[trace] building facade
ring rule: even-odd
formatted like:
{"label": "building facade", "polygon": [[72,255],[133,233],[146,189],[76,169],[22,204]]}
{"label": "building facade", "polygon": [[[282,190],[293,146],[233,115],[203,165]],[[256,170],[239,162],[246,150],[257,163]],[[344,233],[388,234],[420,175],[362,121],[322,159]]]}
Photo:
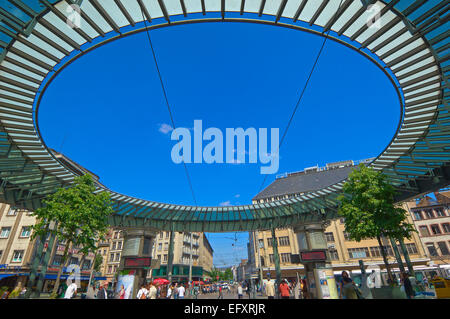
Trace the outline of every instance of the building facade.
{"label": "building facade", "polygon": [[[211,279],[209,273],[213,266],[213,250],[205,234],[201,232],[186,233],[174,232],[172,280],[182,282],[188,281],[189,277],[189,271],[192,255],[192,273],[191,277],[193,281],[198,281]],[[170,232],[160,232],[156,237],[153,249],[153,258],[160,260],[160,269],[153,269],[151,276],[155,278],[158,277],[167,277],[167,267],[169,254],[170,236]]]}
{"label": "building facade", "polygon": [[[32,216],[30,211],[17,209],[6,204],[0,203],[0,286],[4,285],[13,287],[20,283],[23,287],[28,281],[31,269],[31,264],[34,257],[36,244],[36,240],[31,240],[31,227],[36,224],[36,218]],[[50,241],[48,236],[44,245],[44,253],[50,250],[50,255],[48,261],[48,265],[44,280],[43,291],[48,292],[53,289],[62,259],[65,248],[65,243],[55,240],[51,246],[49,246]],[[88,283],[91,272],[94,265],[94,254],[83,255],[79,251],[79,247],[74,247],[70,246],[68,252],[68,265],[76,265],[79,267],[80,283],[82,289],[86,288]],[[60,280],[65,280],[68,275],[64,271]],[[39,264],[43,265],[43,259]]]}
{"label": "building facade", "polygon": [[[383,273],[385,267],[377,239],[363,240],[359,242],[351,240],[345,230],[344,219],[329,220],[324,230],[331,262],[335,275],[339,276],[344,269],[351,274],[357,283],[361,274],[359,260],[369,267],[380,268]],[[337,182],[347,177],[350,172],[355,168],[355,164],[352,160],[343,162],[331,163],[322,168],[316,167],[308,168],[301,172],[287,174],[277,179],[259,194],[253,198],[253,203],[269,202],[277,200],[289,198],[296,195],[319,189]],[[297,260],[292,260],[293,256],[299,254],[299,250],[297,237],[292,228],[287,227],[282,229],[276,229],[275,234],[279,256],[282,278],[287,278],[293,280],[305,275],[303,265],[299,264]],[[270,272],[272,279],[276,277],[273,247],[272,230],[251,232],[249,238],[252,255],[249,259],[253,261],[254,267],[263,273],[264,278]],[[427,268],[430,260],[423,248],[421,241],[417,233],[413,233],[411,239],[404,240],[412,265]],[[383,245],[388,257],[388,261],[394,272],[399,270],[391,243],[383,237]],[[409,222],[413,223],[412,216],[408,216]],[[407,203],[402,204],[407,209]]]}
{"label": "building facade", "polygon": [[411,216],[426,254],[430,259],[427,270],[436,268],[435,272],[442,276],[450,272],[450,190],[449,190],[434,193],[434,198],[426,196],[416,201],[407,202],[406,206]]}

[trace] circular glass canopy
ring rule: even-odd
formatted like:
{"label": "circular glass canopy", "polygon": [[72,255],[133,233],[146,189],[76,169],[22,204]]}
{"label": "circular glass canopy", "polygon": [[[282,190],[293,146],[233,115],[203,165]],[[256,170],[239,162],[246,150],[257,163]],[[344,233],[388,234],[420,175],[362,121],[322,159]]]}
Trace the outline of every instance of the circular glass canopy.
{"label": "circular glass canopy", "polygon": [[[387,175],[399,191],[398,201],[434,190],[449,184],[449,165],[448,66],[448,20],[444,15],[449,5],[444,1],[409,1],[403,0],[381,1],[327,0],[137,0],[31,1],[8,0],[11,5],[0,9],[1,20],[0,27],[2,53],[0,67],[0,165],[1,199],[10,204],[30,209],[39,207],[43,198],[62,186],[70,185],[77,172],[48,149],[40,135],[37,119],[41,98],[52,81],[67,65],[101,45],[150,28],[157,28],[186,23],[238,21],[282,26],[328,36],[332,40],[353,49],[372,61],[385,73],[397,90],[402,116],[396,134],[388,146],[369,165]],[[269,203],[224,207],[200,207],[160,203],[126,196],[110,190],[98,183],[98,191],[109,191],[114,201],[115,214],[110,218],[114,226],[138,226],[180,231],[205,231],[212,232],[262,229],[317,221],[335,217],[338,197],[344,181],[340,181],[296,197]]]}

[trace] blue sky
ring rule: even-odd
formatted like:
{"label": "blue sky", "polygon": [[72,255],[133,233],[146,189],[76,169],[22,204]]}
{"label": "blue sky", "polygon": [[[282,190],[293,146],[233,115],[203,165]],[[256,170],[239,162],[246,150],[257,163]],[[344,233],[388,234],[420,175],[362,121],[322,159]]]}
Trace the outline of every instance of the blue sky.
{"label": "blue sky", "polygon": [[[145,32],[105,45],[82,57],[66,68],[50,85],[42,100],[39,112],[39,123],[42,135],[47,145],[63,153],[100,176],[102,182],[112,190],[144,199],[189,205],[194,204],[182,165],[172,163],[171,150],[176,142],[170,139],[171,124]],[[321,37],[298,31],[270,26],[242,23],[201,23],[164,28],[150,31],[177,127],[192,128],[195,119],[202,119],[204,128],[217,127],[225,132],[225,128],[279,128],[281,135],[287,123],[322,42]],[[376,66],[357,53],[332,41],[327,41],[326,45],[285,141],[280,150],[280,167],[278,174],[295,171],[318,164],[322,166],[329,162],[351,159],[356,160],[377,156],[387,145],[395,132],[399,117],[399,108],[396,94],[388,79]],[[260,164],[187,164],[198,204],[209,206],[236,204],[248,204],[257,193],[264,176],[260,174]],[[237,233],[237,247],[233,248],[235,233],[227,234],[208,234],[216,254],[215,263],[219,266],[238,262],[240,258],[246,258],[247,233]],[[275,179],[275,174],[268,176],[266,186]]]}

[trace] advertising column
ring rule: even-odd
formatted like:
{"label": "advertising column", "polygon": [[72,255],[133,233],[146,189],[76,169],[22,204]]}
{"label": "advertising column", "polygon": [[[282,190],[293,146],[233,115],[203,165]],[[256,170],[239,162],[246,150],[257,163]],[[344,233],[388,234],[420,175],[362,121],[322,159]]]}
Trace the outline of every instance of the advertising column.
{"label": "advertising column", "polygon": [[314,224],[300,225],[294,226],[294,232],[296,233],[300,252],[300,262],[304,265],[307,278],[307,285],[309,298],[326,299],[337,299],[338,297],[336,285],[332,268],[329,259],[327,245],[324,233],[325,223],[315,223]]}
{"label": "advertising column", "polygon": [[128,299],[136,298],[135,297],[141,285],[145,284],[147,274],[147,270],[151,268],[151,255],[154,238],[156,237],[157,232],[152,229],[133,229],[129,228],[124,230],[124,242],[121,259],[119,270],[120,270],[120,275],[118,279],[118,283],[116,290],[120,291],[122,285],[123,285],[126,293],[125,297]]}

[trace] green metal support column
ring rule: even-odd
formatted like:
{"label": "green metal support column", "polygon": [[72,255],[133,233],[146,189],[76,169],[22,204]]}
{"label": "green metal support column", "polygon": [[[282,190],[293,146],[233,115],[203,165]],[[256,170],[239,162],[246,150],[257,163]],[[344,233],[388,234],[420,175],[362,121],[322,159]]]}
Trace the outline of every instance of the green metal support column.
{"label": "green metal support column", "polygon": [[168,252],[168,253],[167,274],[169,282],[172,282],[173,264],[173,256],[174,244],[174,240],[175,232],[172,230],[170,233],[170,238]]}
{"label": "green metal support column", "polygon": [[35,285],[37,275],[41,258],[42,258],[43,252],[44,247],[46,239],[44,235],[43,237],[37,239],[35,243],[32,263],[30,271],[30,276],[27,285],[27,291],[25,295],[25,298],[29,299],[32,293],[32,289]]}
{"label": "green metal support column", "polygon": [[40,274],[36,287],[35,295],[33,297],[37,298],[39,297],[41,292],[42,292],[43,287],[48,266],[50,258],[52,254],[53,246],[56,238],[55,234],[50,235],[50,236],[46,252],[45,252]]}
{"label": "green metal support column", "polygon": [[281,276],[280,261],[278,251],[277,238],[276,240],[275,228],[272,228],[272,243],[273,249],[274,259],[276,274],[276,286],[275,288],[278,299],[279,297],[279,286],[281,282]]}
{"label": "green metal support column", "polygon": [[390,237],[390,239],[389,237],[392,247],[393,251],[397,261],[401,273],[405,272],[405,270],[397,245],[394,239]]}
{"label": "green metal support column", "polygon": [[407,265],[409,273],[411,276],[415,276],[415,273],[411,262],[409,256],[409,254],[404,243],[403,239],[401,239],[399,240],[400,246],[401,247],[405,260],[405,261]]}

